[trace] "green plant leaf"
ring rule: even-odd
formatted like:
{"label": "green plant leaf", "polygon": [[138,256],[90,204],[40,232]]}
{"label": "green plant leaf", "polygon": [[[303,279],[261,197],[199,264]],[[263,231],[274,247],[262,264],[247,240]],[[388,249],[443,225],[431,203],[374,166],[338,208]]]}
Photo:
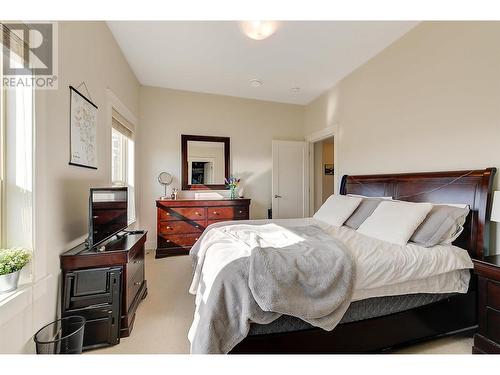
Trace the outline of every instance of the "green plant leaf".
{"label": "green plant leaf", "polygon": [[4,275],[21,270],[26,264],[28,264],[32,257],[32,254],[30,250],[19,248],[12,248],[10,249],[0,249],[0,275]]}

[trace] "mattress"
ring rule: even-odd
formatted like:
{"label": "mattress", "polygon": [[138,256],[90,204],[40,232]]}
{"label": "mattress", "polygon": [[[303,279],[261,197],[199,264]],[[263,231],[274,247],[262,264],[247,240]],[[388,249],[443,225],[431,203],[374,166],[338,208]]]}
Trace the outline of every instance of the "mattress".
{"label": "mattress", "polygon": [[[457,293],[430,294],[432,293],[421,293],[419,294],[401,295],[370,298],[352,302],[342,319],[340,324],[353,322],[393,314],[440,301],[449,298]],[[250,326],[249,336],[258,335],[299,331],[315,328],[311,325],[298,318],[286,315],[284,315],[271,323],[265,325],[253,323]]]}

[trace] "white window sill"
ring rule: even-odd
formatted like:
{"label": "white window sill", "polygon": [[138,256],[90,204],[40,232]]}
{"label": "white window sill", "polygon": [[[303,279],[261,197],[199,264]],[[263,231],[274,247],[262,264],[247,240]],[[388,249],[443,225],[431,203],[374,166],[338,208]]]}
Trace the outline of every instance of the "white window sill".
{"label": "white window sill", "polygon": [[0,326],[7,324],[13,319],[20,314],[27,308],[32,304],[33,292],[33,283],[26,283],[21,285],[14,291],[6,293],[0,294]]}
{"label": "white window sill", "polygon": [[47,292],[48,288],[54,288],[49,282],[53,279],[52,275],[48,275],[35,282],[27,282],[20,284],[18,288],[11,292],[0,294],[0,326],[7,323],[21,313],[32,306],[34,299],[43,299]]}
{"label": "white window sill", "polygon": [[0,294],[0,308],[15,299],[29,291],[32,287],[34,283],[28,282],[30,283],[26,283],[19,285],[17,289],[13,291]]}

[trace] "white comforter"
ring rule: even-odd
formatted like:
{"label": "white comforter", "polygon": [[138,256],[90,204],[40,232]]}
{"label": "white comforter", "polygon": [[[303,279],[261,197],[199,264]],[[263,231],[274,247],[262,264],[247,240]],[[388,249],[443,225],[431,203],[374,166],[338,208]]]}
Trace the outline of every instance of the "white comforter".
{"label": "white comforter", "polygon": [[[259,224],[272,222],[279,225],[286,226],[318,225],[334,237],[345,243],[355,259],[356,267],[355,290],[352,300],[357,300],[374,297],[418,293],[447,293],[454,292],[463,293],[467,291],[470,275],[468,270],[474,266],[467,251],[452,245],[425,248],[412,244],[408,244],[404,246],[393,244],[362,235],[353,230],[346,227],[330,227],[310,217],[306,219],[239,221],[239,224]],[[208,229],[200,240],[197,265],[190,290],[191,294],[198,294],[201,278],[206,286],[210,286],[220,270],[230,262],[242,256],[249,256],[248,250],[242,251],[242,244],[236,240],[231,242],[226,239],[222,242],[217,242],[217,236],[211,238]]]}
{"label": "white comforter", "polygon": [[[273,223],[284,228],[281,234],[273,232],[271,242],[286,244],[297,240],[291,232],[286,230],[286,227],[304,226],[313,224],[321,227],[328,233],[346,245],[354,260],[356,273],[352,301],[375,297],[419,293],[463,293],[467,292],[470,276],[468,269],[474,267],[467,251],[451,245],[426,248],[411,244],[404,246],[396,245],[362,235],[346,227],[329,227],[311,218],[306,219],[239,221],[238,224],[258,224]],[[226,235],[222,236],[220,231],[208,228],[192,250],[196,255],[197,261],[190,292],[196,294],[194,319],[188,335],[189,341],[193,342],[200,321],[199,306],[207,301],[214,281],[224,267],[239,258],[251,256],[251,246],[243,244],[241,240]]]}

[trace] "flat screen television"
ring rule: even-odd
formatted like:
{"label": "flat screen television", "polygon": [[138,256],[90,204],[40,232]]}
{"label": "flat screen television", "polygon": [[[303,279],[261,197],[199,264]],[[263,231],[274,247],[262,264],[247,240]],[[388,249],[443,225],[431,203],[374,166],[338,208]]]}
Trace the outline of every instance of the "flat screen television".
{"label": "flat screen television", "polygon": [[128,191],[127,187],[119,187],[115,188],[91,188],[89,202],[89,235],[87,243],[87,247],[91,248],[97,246],[126,228],[128,224],[127,205],[128,207]]}

